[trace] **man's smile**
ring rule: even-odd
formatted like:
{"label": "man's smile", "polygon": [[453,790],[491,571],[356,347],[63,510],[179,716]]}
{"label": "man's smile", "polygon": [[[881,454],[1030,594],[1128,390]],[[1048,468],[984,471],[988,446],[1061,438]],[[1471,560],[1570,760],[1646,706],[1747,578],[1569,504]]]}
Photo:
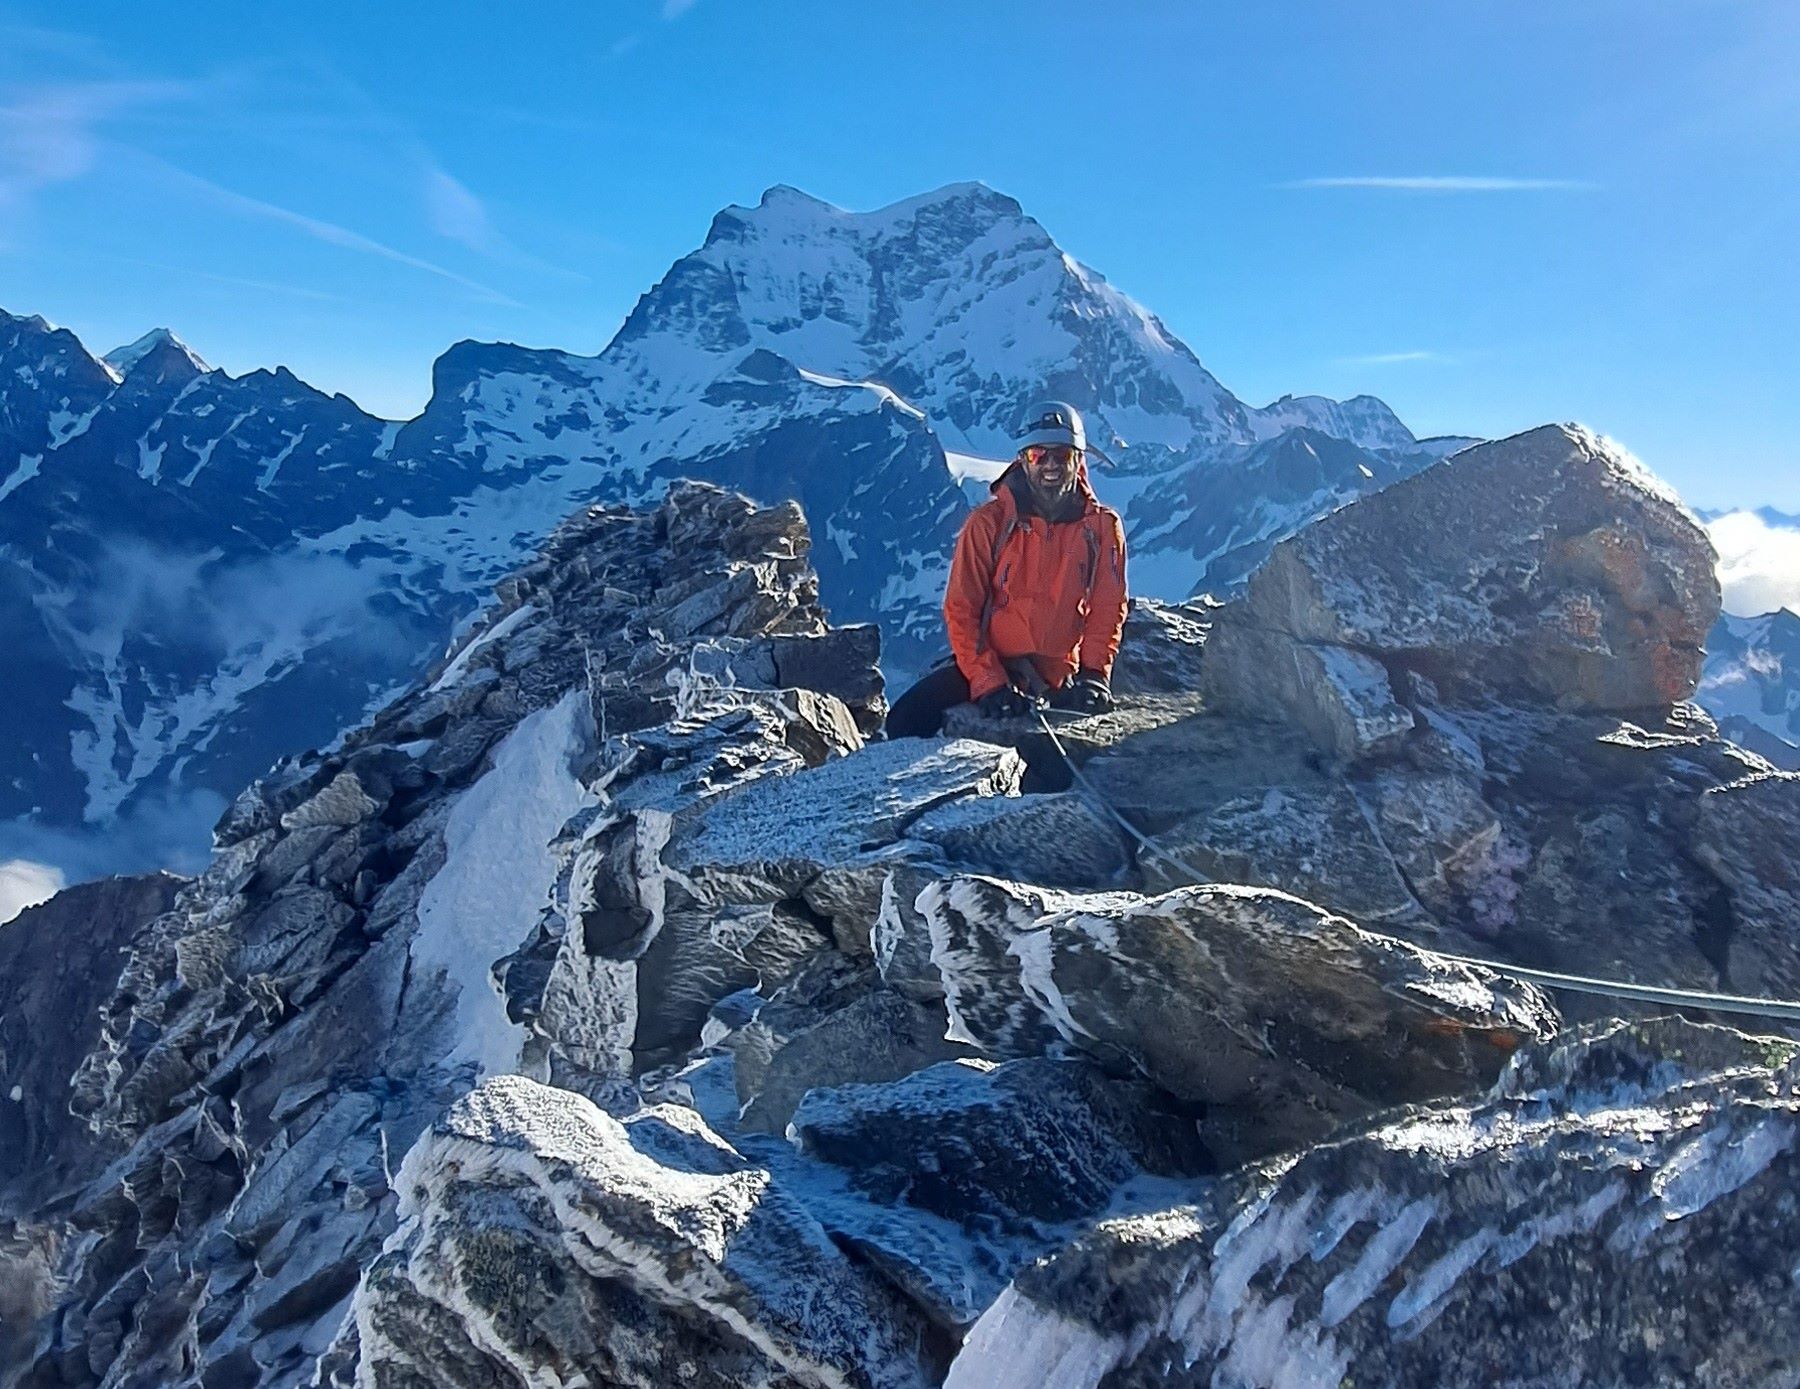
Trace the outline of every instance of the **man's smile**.
{"label": "man's smile", "polygon": [[1066,447],[1046,446],[1035,446],[1024,451],[1024,458],[1028,477],[1035,488],[1053,494],[1063,492],[1074,476],[1074,452]]}

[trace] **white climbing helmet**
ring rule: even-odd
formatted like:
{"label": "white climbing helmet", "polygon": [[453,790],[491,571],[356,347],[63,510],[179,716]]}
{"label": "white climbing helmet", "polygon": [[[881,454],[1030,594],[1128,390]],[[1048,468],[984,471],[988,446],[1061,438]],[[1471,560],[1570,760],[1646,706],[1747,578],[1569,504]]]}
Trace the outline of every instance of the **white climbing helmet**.
{"label": "white climbing helmet", "polygon": [[1084,425],[1079,412],[1066,402],[1046,401],[1034,405],[1026,415],[1026,421],[1017,442],[1018,451],[1036,445],[1065,445],[1084,453],[1087,447]]}

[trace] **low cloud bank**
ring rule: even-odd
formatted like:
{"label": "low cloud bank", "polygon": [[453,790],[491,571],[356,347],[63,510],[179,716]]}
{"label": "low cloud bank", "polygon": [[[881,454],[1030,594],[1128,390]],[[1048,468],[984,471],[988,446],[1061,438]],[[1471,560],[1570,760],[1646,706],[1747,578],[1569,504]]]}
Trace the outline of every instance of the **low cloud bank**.
{"label": "low cloud bank", "polygon": [[1738,616],[1756,616],[1785,607],[1800,614],[1800,527],[1775,526],[1753,511],[1738,511],[1722,515],[1708,523],[1708,530],[1719,555],[1719,573],[1726,611]]}
{"label": "low cloud bank", "polygon": [[7,923],[25,909],[46,900],[64,886],[64,874],[53,866],[24,859],[11,859],[0,863],[0,924]]}

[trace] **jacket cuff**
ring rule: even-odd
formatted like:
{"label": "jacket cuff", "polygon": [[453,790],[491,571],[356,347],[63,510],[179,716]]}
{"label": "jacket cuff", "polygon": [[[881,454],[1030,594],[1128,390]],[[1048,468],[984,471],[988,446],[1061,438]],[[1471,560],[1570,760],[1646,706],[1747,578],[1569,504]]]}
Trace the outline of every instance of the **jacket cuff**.
{"label": "jacket cuff", "polygon": [[985,675],[976,680],[970,681],[970,703],[976,702],[990,694],[1006,686],[1007,681],[1003,673],[996,675]]}

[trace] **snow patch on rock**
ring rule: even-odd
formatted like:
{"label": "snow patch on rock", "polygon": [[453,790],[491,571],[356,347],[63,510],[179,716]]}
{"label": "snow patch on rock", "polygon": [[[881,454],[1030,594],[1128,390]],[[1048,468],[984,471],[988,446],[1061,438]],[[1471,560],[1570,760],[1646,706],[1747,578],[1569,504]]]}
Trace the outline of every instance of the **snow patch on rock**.
{"label": "snow patch on rock", "polygon": [[498,746],[491,769],[457,801],[445,828],[447,860],[427,885],[418,904],[419,929],[411,944],[415,992],[424,978],[446,981],[455,993],[449,1021],[455,1041],[446,1065],[473,1062],[481,1076],[509,1071],[517,1066],[525,1029],[510,1021],[490,974],[490,965],[515,947],[534,923],[560,867],[549,843],[571,816],[595,798],[574,776],[571,763],[586,739],[587,704],[581,691],[570,690],[555,706],[529,714]]}

